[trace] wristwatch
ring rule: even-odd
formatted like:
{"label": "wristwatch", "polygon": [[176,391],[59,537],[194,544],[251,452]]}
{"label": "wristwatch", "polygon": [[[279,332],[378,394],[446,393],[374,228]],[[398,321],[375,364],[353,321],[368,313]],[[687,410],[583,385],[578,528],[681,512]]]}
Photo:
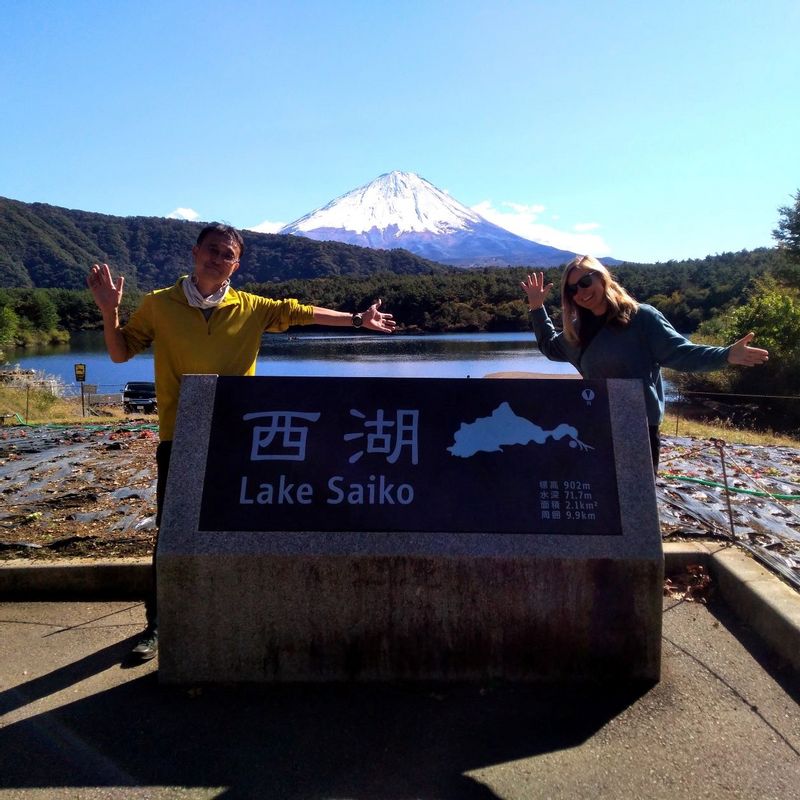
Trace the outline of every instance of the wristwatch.
{"label": "wristwatch", "polygon": [[363,318],[362,314],[358,313],[354,313],[352,316],[352,323],[353,327],[358,328],[362,327],[363,323]]}

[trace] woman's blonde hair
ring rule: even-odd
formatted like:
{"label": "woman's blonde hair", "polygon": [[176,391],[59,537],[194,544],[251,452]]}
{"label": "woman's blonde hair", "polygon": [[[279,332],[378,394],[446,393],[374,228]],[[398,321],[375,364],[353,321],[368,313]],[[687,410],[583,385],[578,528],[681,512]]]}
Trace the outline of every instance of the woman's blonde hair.
{"label": "woman's blonde hair", "polygon": [[566,291],[569,275],[575,268],[594,272],[603,283],[604,293],[608,308],[606,320],[608,324],[621,327],[627,326],[638,308],[638,303],[611,275],[606,267],[593,256],[585,255],[574,258],[564,269],[561,279],[561,293],[564,335],[571,344],[581,344],[581,320],[583,315],[590,313],[575,304],[574,297]]}

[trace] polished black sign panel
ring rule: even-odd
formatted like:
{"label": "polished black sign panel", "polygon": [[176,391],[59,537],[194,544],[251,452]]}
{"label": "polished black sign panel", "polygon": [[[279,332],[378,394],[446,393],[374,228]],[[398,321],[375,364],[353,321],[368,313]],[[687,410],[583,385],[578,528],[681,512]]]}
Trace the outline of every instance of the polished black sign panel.
{"label": "polished black sign panel", "polygon": [[576,535],[622,535],[606,383],[571,380],[511,380],[259,377],[220,377],[217,384],[199,528],[208,531],[339,531],[484,532]]}

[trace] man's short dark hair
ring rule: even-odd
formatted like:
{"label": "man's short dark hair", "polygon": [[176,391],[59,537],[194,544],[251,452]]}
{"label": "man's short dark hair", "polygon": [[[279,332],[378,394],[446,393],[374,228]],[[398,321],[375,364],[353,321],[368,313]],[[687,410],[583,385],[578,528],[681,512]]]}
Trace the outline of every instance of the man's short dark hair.
{"label": "man's short dark hair", "polygon": [[199,233],[196,244],[200,246],[205,238],[212,233],[219,233],[229,237],[239,246],[239,258],[244,254],[244,241],[240,232],[232,226],[217,222],[213,222],[204,227]]}

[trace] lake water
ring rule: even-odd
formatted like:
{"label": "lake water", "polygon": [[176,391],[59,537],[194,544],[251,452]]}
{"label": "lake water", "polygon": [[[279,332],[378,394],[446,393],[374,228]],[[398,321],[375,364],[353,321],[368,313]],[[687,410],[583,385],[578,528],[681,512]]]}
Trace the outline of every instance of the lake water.
{"label": "lake water", "polygon": [[[576,374],[571,365],[548,361],[540,354],[531,333],[421,335],[407,336],[372,334],[328,334],[266,335],[258,360],[257,375],[277,376],[414,377],[482,377],[490,373],[504,371],[537,372],[551,374]],[[101,333],[74,334],[70,344],[54,348],[17,350],[8,353],[8,363],[54,375],[68,385],[74,384],[74,364],[86,364],[86,383],[97,384],[101,393],[118,392],[128,380],[153,380],[153,355],[148,351],[123,364],[112,364],[106,353]]]}

